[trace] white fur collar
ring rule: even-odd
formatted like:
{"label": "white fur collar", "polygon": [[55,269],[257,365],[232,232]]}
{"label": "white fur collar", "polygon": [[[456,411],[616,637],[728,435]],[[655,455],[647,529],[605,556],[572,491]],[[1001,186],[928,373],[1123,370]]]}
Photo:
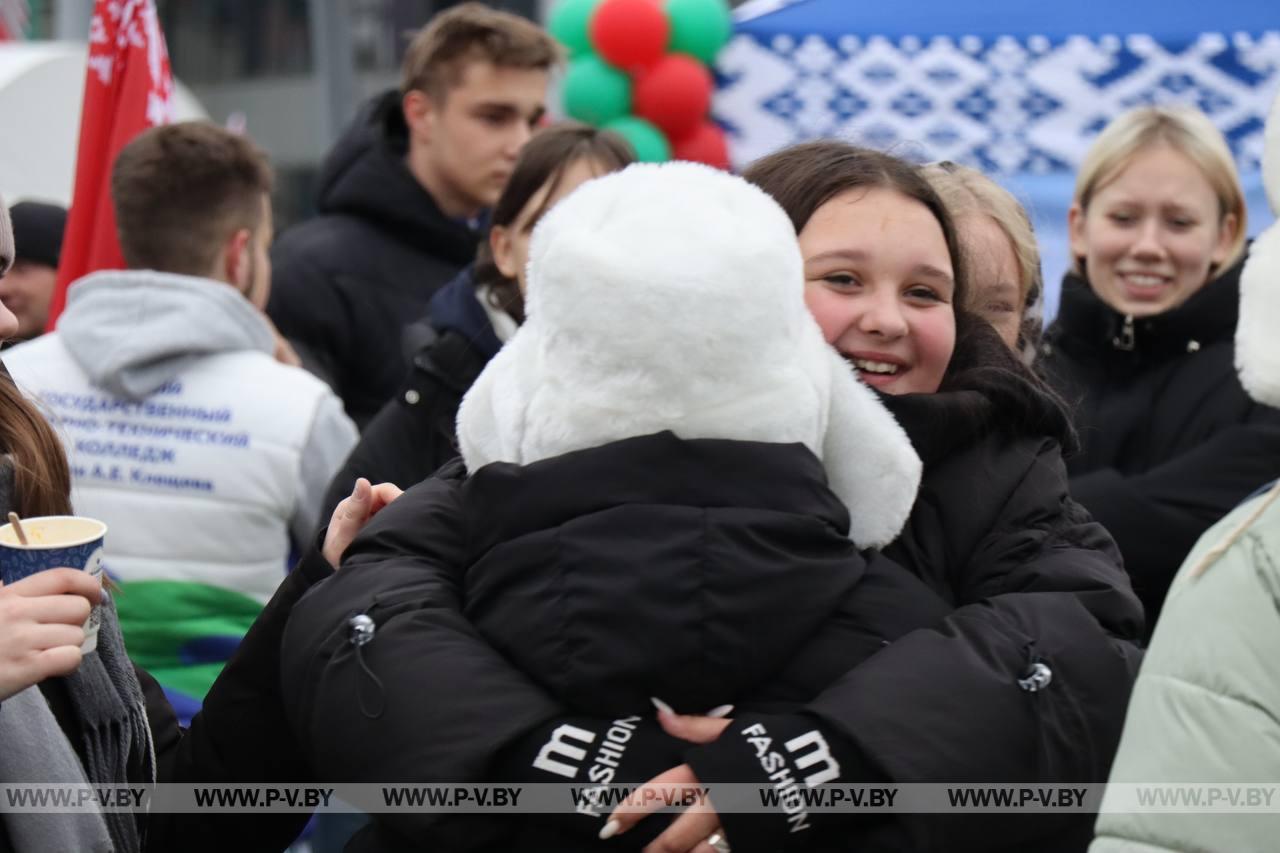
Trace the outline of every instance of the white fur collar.
{"label": "white fur collar", "polygon": [[[1241,275],[1241,302],[1236,341],[1236,363],[1243,386],[1253,398],[1268,405],[1280,407],[1280,340],[1274,331],[1280,320],[1280,221],[1273,224],[1254,241]],[[1263,162],[1263,177],[1272,212],[1280,217],[1280,93],[1278,93],[1267,121]]]}
{"label": "white fur collar", "polygon": [[790,221],[770,196],[739,178],[695,163],[641,164],[585,184],[546,215],[533,234],[528,272],[528,320],[483,372],[462,403],[457,428],[463,456],[470,471],[497,460],[525,464],[576,450],[669,429],[682,438],[714,438],[805,444],[824,462],[832,490],[850,507],[852,539],[861,547],[887,544],[898,535],[914,503],[922,465],[897,422],[827,343],[804,305],[802,263]]}

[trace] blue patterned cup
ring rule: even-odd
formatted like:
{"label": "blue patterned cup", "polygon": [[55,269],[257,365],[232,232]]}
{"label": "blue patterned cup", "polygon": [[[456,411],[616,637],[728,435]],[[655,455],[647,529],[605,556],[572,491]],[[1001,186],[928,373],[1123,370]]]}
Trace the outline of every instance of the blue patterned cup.
{"label": "blue patterned cup", "polygon": [[[101,580],[103,545],[108,526],[92,518],[69,516],[50,516],[23,519],[21,523],[29,544],[21,545],[11,524],[0,525],[0,578],[6,586],[44,570],[62,567],[85,570]],[[98,631],[101,621],[100,604],[93,608],[84,627],[86,638],[81,648],[85,654],[96,650]]]}

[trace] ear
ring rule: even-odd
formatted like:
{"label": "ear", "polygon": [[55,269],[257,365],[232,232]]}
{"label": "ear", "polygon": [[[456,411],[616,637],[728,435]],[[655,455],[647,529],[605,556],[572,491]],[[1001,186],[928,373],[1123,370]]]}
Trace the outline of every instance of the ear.
{"label": "ear", "polygon": [[490,246],[495,265],[504,277],[511,279],[518,279],[518,270],[513,254],[510,226],[495,225],[491,227],[489,236]]}
{"label": "ear", "polygon": [[1079,261],[1087,255],[1087,242],[1085,238],[1085,212],[1079,203],[1075,201],[1069,209],[1068,216],[1069,248],[1073,259]]}
{"label": "ear", "polygon": [[252,249],[251,243],[252,235],[249,229],[238,229],[228,240],[224,247],[219,277],[244,294],[251,283],[250,276],[252,261],[251,255]]}
{"label": "ear", "polygon": [[851,519],[849,536],[859,548],[882,547],[897,538],[908,520],[915,501],[922,473],[922,464],[905,432],[872,391],[855,377],[849,363],[824,344],[827,368],[831,371],[829,413],[822,444],[824,465],[831,489],[848,507]]}
{"label": "ear", "polygon": [[402,111],[406,124],[409,128],[411,137],[424,142],[429,142],[432,134],[436,112],[435,103],[427,93],[417,90],[411,90],[402,97]]}
{"label": "ear", "polygon": [[1224,263],[1236,238],[1239,227],[1239,222],[1235,213],[1228,213],[1222,220],[1219,229],[1218,241],[1212,256],[1212,261],[1215,266],[1219,266]]}

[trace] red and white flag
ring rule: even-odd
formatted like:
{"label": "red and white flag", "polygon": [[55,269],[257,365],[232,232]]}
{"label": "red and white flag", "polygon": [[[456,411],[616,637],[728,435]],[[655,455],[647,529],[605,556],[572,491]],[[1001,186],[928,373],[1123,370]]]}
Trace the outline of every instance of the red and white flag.
{"label": "red and white flag", "polygon": [[174,86],[167,50],[153,0],[96,0],[90,30],[86,81],[81,120],[73,195],[61,254],[57,283],[50,307],[48,329],[52,330],[65,304],[66,286],[92,271],[124,268],[110,193],[110,170],[121,148],[148,127],[170,123],[174,115]]}
{"label": "red and white flag", "polygon": [[24,39],[30,12],[27,0],[0,0],[0,42],[9,41],[19,41]]}

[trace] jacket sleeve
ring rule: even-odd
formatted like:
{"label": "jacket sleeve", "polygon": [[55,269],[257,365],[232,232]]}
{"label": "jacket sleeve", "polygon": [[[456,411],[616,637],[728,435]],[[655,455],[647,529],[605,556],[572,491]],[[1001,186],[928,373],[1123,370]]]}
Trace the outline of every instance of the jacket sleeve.
{"label": "jacket sleeve", "polygon": [[[1045,442],[1029,459],[997,518],[956,577],[958,608],[936,628],[916,631],[890,645],[832,685],[809,709],[852,741],[874,766],[896,782],[1062,782],[1106,780],[1141,654],[1136,644],[1142,630],[1142,615],[1110,538],[1068,496],[1066,474],[1056,442]],[[965,827],[981,828],[982,820],[959,821],[952,827],[944,820],[919,829],[924,832],[963,833]],[[1038,663],[1046,667],[1052,681],[1036,692],[1025,681]],[[954,848],[963,849],[963,835],[954,835]]]}
{"label": "jacket sleeve", "polygon": [[299,459],[298,482],[298,502],[290,527],[295,542],[309,542],[317,528],[328,522],[332,509],[327,516],[321,514],[325,491],[334,473],[348,456],[358,439],[356,428],[343,410],[341,401],[331,392],[326,389],[316,405],[311,426]]}
{"label": "jacket sleeve", "polygon": [[1280,476],[1280,411],[1255,405],[1247,421],[1223,430],[1190,451],[1140,475],[1126,476],[1109,467],[1071,478],[1071,494],[1112,534],[1124,558],[1124,564],[1148,613],[1156,615],[1175,572],[1198,538],[1210,527],[1261,486]]}
{"label": "jacket sleeve", "polygon": [[[462,615],[459,572],[462,559],[462,532],[454,491],[460,462],[412,488],[372,519],[349,549],[341,570],[310,593],[295,607],[283,640],[283,683],[286,709],[320,778],[357,782],[447,783],[489,780],[496,757],[532,729],[563,713],[563,708],[492,648]],[[442,814],[383,814],[381,824],[417,841],[431,834]],[[350,643],[350,620],[359,613],[374,621],[374,637],[361,647]],[[471,823],[470,842],[481,841],[487,829],[482,821]]]}
{"label": "jacket sleeve", "polygon": [[1263,504],[1263,497],[1244,504],[1201,538],[1175,581],[1133,692],[1125,727],[1102,807],[1091,853],[1117,853],[1128,849],[1268,851],[1276,847],[1274,814],[1218,814],[1134,812],[1134,783],[1165,784],[1192,781],[1200,785],[1232,786],[1242,781],[1275,779],[1275,750],[1271,747],[1280,737],[1280,681],[1274,676],[1274,658],[1280,635],[1280,505],[1272,504],[1198,578],[1189,575],[1207,551],[1219,545]]}
{"label": "jacket sleeve", "polygon": [[[1067,478],[1056,443],[1049,442],[1028,455],[1013,488],[971,556],[952,572],[958,606],[935,627],[916,630],[899,638],[838,679],[800,713],[784,720],[743,722],[780,730],[812,730],[821,735],[841,772],[834,780],[862,783],[1068,782],[1105,780],[1140,656],[1136,643],[1142,628],[1141,610],[1127,583],[1111,539],[1067,496]],[[1021,831],[1043,837],[1047,815],[1029,823],[981,815],[904,815],[894,825],[911,836],[911,850],[987,850],[995,827],[1015,850]],[[1036,692],[1026,680],[1037,663],[1047,668],[1052,681]],[[730,766],[732,756],[708,756],[705,747],[690,757],[703,765]],[[742,750],[746,741],[721,738],[719,750]],[[867,831],[883,831],[884,824],[857,818]]]}
{"label": "jacket sleeve", "polygon": [[[197,783],[304,783],[315,778],[287,721],[280,693],[280,641],[290,609],[310,586],[333,572],[315,545],[280,586],[213,685],[191,727],[183,731],[158,686],[146,673],[140,673],[155,745],[158,781]],[[308,820],[307,814],[287,813],[274,814],[246,812],[221,814],[156,813],[149,817],[146,849],[156,851],[280,851],[290,845]]]}

